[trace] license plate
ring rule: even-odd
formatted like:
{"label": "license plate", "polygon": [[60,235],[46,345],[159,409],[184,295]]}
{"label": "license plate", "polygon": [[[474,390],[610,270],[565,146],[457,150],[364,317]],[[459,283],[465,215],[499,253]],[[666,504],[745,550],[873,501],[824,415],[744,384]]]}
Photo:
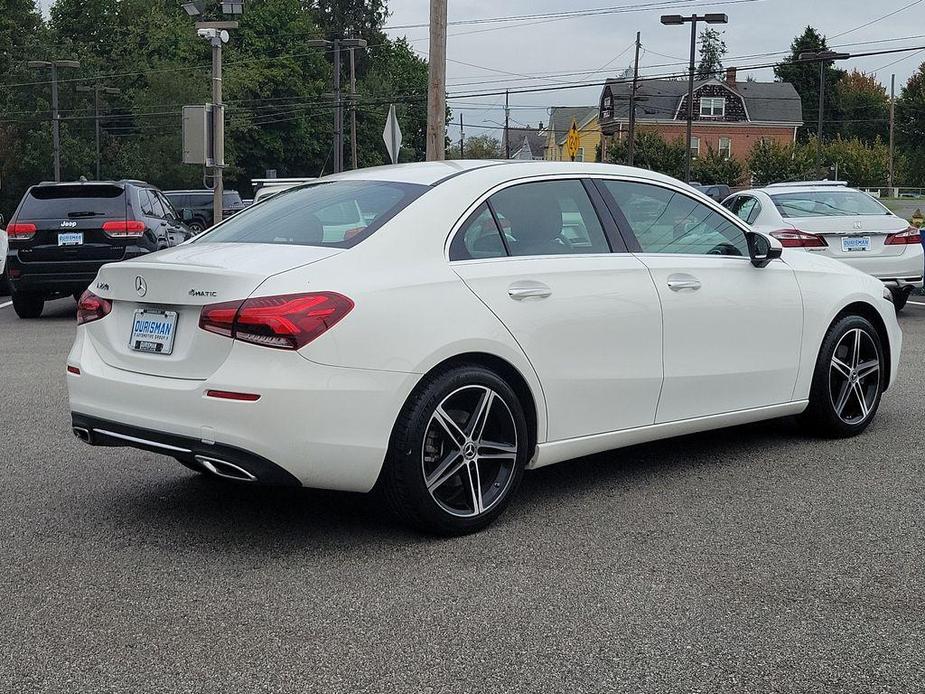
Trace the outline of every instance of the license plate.
{"label": "license plate", "polygon": [[70,232],[68,233],[58,233],[58,245],[60,246],[83,245],[83,232]]}
{"label": "license plate", "polygon": [[160,311],[145,309],[138,309],[134,313],[130,343],[130,348],[137,351],[169,355],[173,348],[177,319],[177,313],[173,311]]}
{"label": "license plate", "polygon": [[866,236],[862,237],[842,237],[842,252],[861,252],[870,250],[870,237]]}

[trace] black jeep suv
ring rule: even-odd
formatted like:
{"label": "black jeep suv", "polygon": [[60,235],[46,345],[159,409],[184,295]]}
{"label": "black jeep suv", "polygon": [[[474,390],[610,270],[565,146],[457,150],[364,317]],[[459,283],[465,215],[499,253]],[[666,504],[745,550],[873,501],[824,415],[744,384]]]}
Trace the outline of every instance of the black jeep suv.
{"label": "black jeep suv", "polygon": [[45,300],[73,294],[77,299],[90,284],[103,264],[128,259],[179,244],[190,237],[191,233],[159,190],[141,181],[44,183],[32,187],[27,191],[7,226],[9,245],[7,272],[14,309],[21,319],[40,317]]}

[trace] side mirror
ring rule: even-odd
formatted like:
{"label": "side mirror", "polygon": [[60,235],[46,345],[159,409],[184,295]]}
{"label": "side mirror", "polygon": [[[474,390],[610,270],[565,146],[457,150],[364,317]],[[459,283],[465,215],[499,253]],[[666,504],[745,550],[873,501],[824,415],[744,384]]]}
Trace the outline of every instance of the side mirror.
{"label": "side mirror", "polygon": [[782,248],[772,245],[771,241],[763,235],[753,231],[745,232],[752,265],[758,268],[764,268],[773,260],[781,258],[782,253]]}
{"label": "side mirror", "polygon": [[188,222],[192,221],[193,217],[192,211],[185,207],[182,211],[182,218],[184,222]]}

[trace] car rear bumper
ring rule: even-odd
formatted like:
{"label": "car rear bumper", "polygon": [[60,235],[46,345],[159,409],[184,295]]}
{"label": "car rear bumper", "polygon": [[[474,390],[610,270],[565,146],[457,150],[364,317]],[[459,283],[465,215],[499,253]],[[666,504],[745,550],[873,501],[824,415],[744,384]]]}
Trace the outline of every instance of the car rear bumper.
{"label": "car rear bumper", "polygon": [[829,256],[891,285],[904,287],[908,286],[923,287],[923,272],[925,272],[925,254],[920,244],[906,246],[904,251],[900,255],[886,256],[876,256],[860,257],[856,255],[845,254],[841,256]]}
{"label": "car rear bumper", "polygon": [[[106,264],[120,261],[110,260],[70,261],[36,261],[22,262],[14,252],[8,256],[7,273],[12,290],[20,292],[67,293],[84,290],[94,281],[100,268]],[[128,249],[120,260],[125,260],[148,254],[146,249],[134,248]]]}
{"label": "car rear bumper", "polygon": [[[91,443],[131,446],[189,460],[197,455],[238,465],[261,481],[266,475],[265,469],[279,468],[303,486],[363,492],[374,486],[384,461],[395,419],[419,376],[414,374],[324,366],[310,361],[295,353],[236,342],[227,359],[207,380],[158,377],[115,368],[103,362],[84,328],[80,327],[67,364],[81,373],[67,373],[67,382],[74,425],[90,431]],[[219,399],[205,395],[210,390],[260,394],[259,400],[253,402]],[[98,430],[124,435],[114,437]]]}

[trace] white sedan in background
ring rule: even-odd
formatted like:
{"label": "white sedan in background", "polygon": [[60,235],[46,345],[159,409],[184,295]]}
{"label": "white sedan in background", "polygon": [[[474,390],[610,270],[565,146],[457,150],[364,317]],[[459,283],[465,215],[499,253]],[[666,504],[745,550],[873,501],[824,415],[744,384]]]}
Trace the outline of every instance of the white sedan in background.
{"label": "white sedan in background", "polygon": [[799,248],[811,253],[838,259],[881,280],[891,291],[896,309],[901,310],[913,290],[922,287],[925,263],[919,230],[897,216],[867,193],[846,187],[845,182],[819,181],[802,183],[783,183],[737,193],[726,199],[723,204],[758,231],[776,238],[786,247]]}
{"label": "white sedan in background", "polygon": [[[642,442],[788,415],[802,415],[810,429],[827,436],[856,436],[869,425],[897,370],[902,339],[893,306],[879,281],[827,257],[782,251],[779,241],[755,232],[729,211],[672,178],[632,168],[583,163],[454,161],[361,169],[280,192],[179,247],[104,267],[79,304],[77,335],[66,365],[74,434],[91,445],[129,446],[165,454],[204,474],[235,480],[366,492],[378,487],[396,515],[429,532],[456,534],[478,530],[496,518],[510,501],[525,470]],[[344,209],[359,209],[359,228],[343,224]]]}

